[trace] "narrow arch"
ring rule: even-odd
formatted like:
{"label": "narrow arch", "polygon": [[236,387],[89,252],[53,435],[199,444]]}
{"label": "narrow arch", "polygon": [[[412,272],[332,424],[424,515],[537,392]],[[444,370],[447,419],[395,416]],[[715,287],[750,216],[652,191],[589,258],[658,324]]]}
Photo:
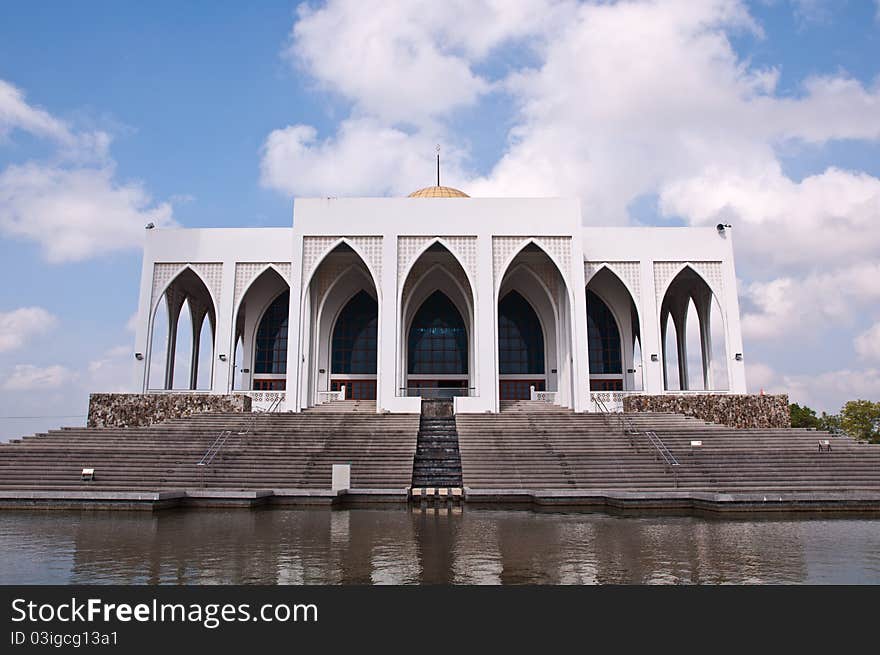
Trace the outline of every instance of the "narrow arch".
{"label": "narrow arch", "polygon": [[263,312],[257,325],[254,341],[253,376],[253,389],[267,391],[281,391],[286,389],[289,305],[290,293],[289,289],[279,294]]}
{"label": "narrow arch", "polygon": [[[287,314],[281,317],[280,312],[289,310],[290,285],[276,266],[268,265],[251,279],[241,294],[236,311],[230,351],[241,348],[240,363],[236,360],[227,364],[233,368],[232,373],[233,385],[244,390],[282,391],[287,389],[286,358],[283,364],[277,358],[286,357],[288,333]],[[271,307],[272,311],[271,320],[275,322],[272,327],[264,323]],[[283,335],[276,335],[278,329],[283,329]],[[273,354],[269,355],[270,344]]]}
{"label": "narrow arch", "polygon": [[[716,390],[726,387],[726,383],[717,384],[715,378],[722,377],[726,380],[729,375],[726,347],[726,323],[718,295],[705,278],[688,263],[682,265],[666,286],[659,311],[664,389],[686,391],[695,389]],[[726,375],[718,374],[717,347],[713,347],[713,314],[717,322],[721,320],[725,347],[722,356]],[[674,358],[667,343],[670,320],[674,328]],[[677,369],[677,385],[673,385],[670,366],[674,359]]]}
{"label": "narrow arch", "polygon": [[641,318],[631,288],[612,267],[603,264],[589,279],[586,284],[587,335],[589,384],[591,391],[635,390],[643,387],[641,353]]}
{"label": "narrow arch", "polygon": [[[175,388],[194,390],[200,386],[200,371],[210,371],[210,379],[202,385],[210,389],[213,375],[213,355],[216,345],[216,299],[202,277],[189,263],[179,269],[153,301],[150,317],[147,360],[148,364],[144,386],[149,389],[161,388],[168,391]],[[165,343],[163,379],[160,387],[155,386],[159,383],[157,376],[159,354],[155,350],[156,321],[160,314],[160,308],[165,310],[163,318],[167,323],[167,336]],[[189,333],[189,361],[178,361],[178,347],[180,318],[185,307],[190,319],[184,323]],[[202,342],[203,326],[206,318],[210,326],[210,349]],[[187,364],[189,368],[185,378],[182,373]]]}

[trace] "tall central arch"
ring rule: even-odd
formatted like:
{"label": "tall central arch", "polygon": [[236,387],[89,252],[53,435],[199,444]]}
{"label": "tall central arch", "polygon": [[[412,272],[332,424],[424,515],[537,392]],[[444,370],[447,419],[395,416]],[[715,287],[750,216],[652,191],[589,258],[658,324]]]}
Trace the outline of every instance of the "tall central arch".
{"label": "tall central arch", "polygon": [[476,377],[474,350],[474,298],[470,280],[456,256],[439,241],[435,241],[421,253],[409,269],[401,289],[401,329],[399,337],[398,396],[446,397],[472,395]]}

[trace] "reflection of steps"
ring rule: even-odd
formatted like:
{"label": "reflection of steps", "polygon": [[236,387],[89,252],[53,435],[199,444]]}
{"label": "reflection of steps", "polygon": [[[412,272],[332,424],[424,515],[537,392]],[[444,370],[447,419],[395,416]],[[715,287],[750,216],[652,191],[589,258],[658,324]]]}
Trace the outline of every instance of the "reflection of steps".
{"label": "reflection of steps", "polygon": [[[737,430],[674,414],[645,413],[628,415],[639,430],[654,430],[680,463],[675,478],[660,462],[642,434],[633,448],[628,437],[611,430],[602,415],[555,412],[506,411],[500,414],[461,414],[457,417],[464,486],[476,489],[522,488],[527,489],[664,489],[677,488],[713,491],[830,491],[869,490],[880,493],[880,445],[861,444],[845,437],[798,429],[763,429]],[[818,440],[830,439],[833,452],[818,453]],[[690,440],[702,440],[703,446],[691,454]]]}
{"label": "reflection of steps", "polygon": [[526,400],[501,400],[499,408],[501,413],[525,413],[529,414],[540,413],[558,413],[569,414],[574,413],[569,409],[555,404],[542,401]]}
{"label": "reflection of steps", "polygon": [[[250,414],[204,414],[142,428],[64,429],[24,438],[15,444],[0,444],[0,489],[155,490],[206,487],[248,489],[330,489],[332,464],[351,463],[352,488],[404,488],[410,487],[419,415],[348,412],[258,414],[249,435],[239,436],[253,418]],[[232,435],[209,467],[195,466],[222,430],[232,430]],[[83,467],[93,467],[97,476],[95,482],[80,483],[80,472]]]}
{"label": "reflection of steps", "polygon": [[412,487],[446,488],[461,487],[461,465],[455,419],[451,417],[433,418],[421,416],[416,452],[413,464]]}
{"label": "reflection of steps", "polygon": [[310,413],[344,413],[355,412],[376,413],[377,404],[375,400],[335,400],[303,410]]}

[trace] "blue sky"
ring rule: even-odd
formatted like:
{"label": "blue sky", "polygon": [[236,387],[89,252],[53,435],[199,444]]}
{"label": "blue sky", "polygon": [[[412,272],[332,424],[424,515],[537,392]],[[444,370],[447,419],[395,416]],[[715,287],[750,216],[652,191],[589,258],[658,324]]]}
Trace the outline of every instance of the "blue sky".
{"label": "blue sky", "polygon": [[[574,195],[582,198],[585,224],[714,224],[721,215],[734,224],[751,388],[790,392],[793,398],[832,411],[849,397],[880,398],[880,279],[876,275],[880,241],[870,234],[880,219],[880,9],[873,0],[844,0],[587,3],[521,0],[508,2],[396,3],[235,3],[5,2],[0,10],[0,155],[0,271],[5,281],[0,295],[0,416],[83,415],[89,390],[124,388],[128,381],[140,263],[137,229],[150,220],[186,226],[289,226],[295,195],[397,195],[431,182],[433,143],[443,143],[446,179],[474,195]],[[0,438],[78,419],[0,420]]]}

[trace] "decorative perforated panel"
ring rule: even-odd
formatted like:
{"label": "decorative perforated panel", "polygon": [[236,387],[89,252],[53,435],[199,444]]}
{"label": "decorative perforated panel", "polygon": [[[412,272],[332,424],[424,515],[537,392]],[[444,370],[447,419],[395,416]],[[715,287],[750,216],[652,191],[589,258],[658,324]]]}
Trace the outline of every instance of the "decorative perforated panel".
{"label": "decorative perforated panel", "polygon": [[603,266],[609,269],[619,277],[629,288],[637,305],[640,300],[640,269],[639,262],[633,261],[624,261],[594,262],[586,261],[584,264],[585,283],[589,283],[590,280]]}
{"label": "decorative perforated panel", "polygon": [[151,307],[153,311],[159,300],[163,290],[173,278],[187,266],[193,269],[202,279],[218,304],[221,297],[222,285],[222,263],[197,263],[177,262],[175,263],[154,263],[153,280],[151,298]]}
{"label": "decorative perforated panel", "polygon": [[[401,298],[404,304],[414,288],[422,277],[426,274],[429,268],[433,267],[433,262],[420,260],[412,267],[406,280]],[[473,298],[473,292],[461,266],[450,266],[447,269],[452,276],[465,292],[465,294]]]}
{"label": "decorative perforated panel", "polygon": [[493,238],[493,274],[496,288],[500,285],[502,276],[506,272],[501,270],[513,256],[517,250],[524,246],[528,241],[532,240],[550,256],[559,266],[560,270],[566,281],[570,280],[571,266],[571,237],[544,237],[500,236]]}
{"label": "decorative perforated panel", "polygon": [[656,299],[659,307],[662,301],[662,296],[669,283],[685,265],[689,265],[695,271],[702,276],[718,299],[723,305],[723,281],[721,265],[721,261],[654,261],[654,279]]}
{"label": "decorative perforated panel", "polygon": [[332,247],[336,245],[343,238],[357,251],[361,254],[368,266],[375,272],[377,284],[381,284],[382,264],[382,236],[355,236],[351,237],[335,236],[306,236],[303,240],[303,275],[304,285],[309,283],[317,265]]}
{"label": "decorative perforated panel", "polygon": [[237,263],[235,270],[234,306],[237,307],[245,291],[250,285],[267,267],[272,266],[284,279],[290,285],[291,264],[286,262],[247,262],[245,263]]}
{"label": "decorative perforated panel", "polygon": [[[477,238],[473,236],[447,236],[439,238],[441,243],[453,253],[476,285],[478,272],[477,261]],[[397,277],[398,289],[404,282],[403,278],[407,269],[419,255],[436,237],[414,236],[400,236],[398,240],[398,270]]]}

